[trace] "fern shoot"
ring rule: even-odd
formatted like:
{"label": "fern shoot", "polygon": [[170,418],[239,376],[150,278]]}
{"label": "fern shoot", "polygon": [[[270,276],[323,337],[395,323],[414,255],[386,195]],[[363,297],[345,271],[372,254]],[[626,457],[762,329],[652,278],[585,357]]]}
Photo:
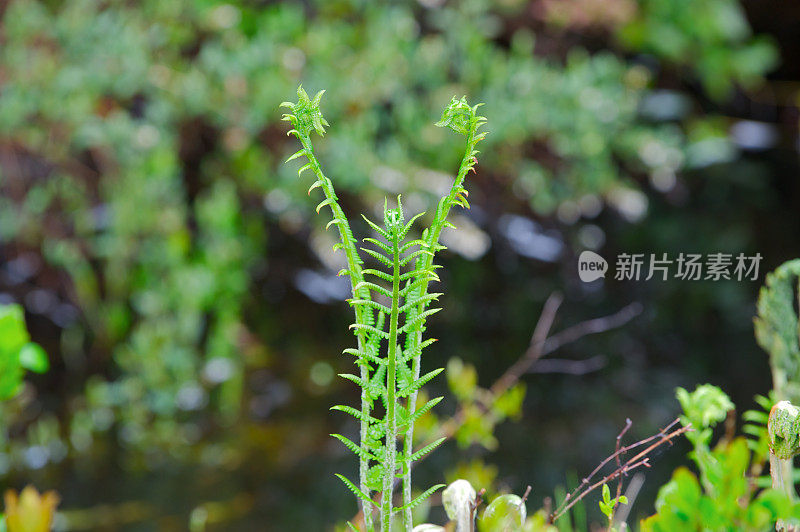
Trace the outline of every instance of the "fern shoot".
{"label": "fern shoot", "polygon": [[[453,205],[469,208],[464,180],[477,161],[475,145],[487,135],[477,131],[487,120],[477,114],[478,106],[469,106],[464,98],[453,98],[436,125],[450,128],[468,138],[465,153],[449,194],[440,199],[431,224],[418,239],[408,238],[414,223],[423,213],[418,214],[406,222],[400,196],[394,209],[384,202],[382,226],[364,217],[377,238],[367,237],[362,240],[370,246],[357,249],[350,225],[339,203],[331,180],[325,176],[314,154],[310,136],[314,132],[323,135],[328,124],[320,112],[321,90],[312,100],[300,86],[297,103],[283,102],[290,111],[282,117],[294,126],[289,132],[301,142],[301,148],[288,161],[302,157],[308,161],[297,173],[311,170],[316,178],[308,192],[320,187],[325,197],[316,208],[330,207],[333,216],[326,228],[336,224],[340,238],[333,249],[345,251],[348,266],[339,273],[350,277],[352,297],[347,301],[354,310],[355,322],[350,326],[356,337],[358,347],[345,349],[344,353],[354,356],[360,373],[339,375],[361,388],[361,409],[341,405],[331,408],[355,417],[360,423],[360,440],[358,444],[341,435],[332,435],[359,457],[359,481],[357,485],[342,475],[336,475],[359,500],[368,532],[375,531],[373,493],[378,495],[379,524],[381,532],[390,532],[393,516],[402,511],[403,530],[410,532],[413,525],[410,511],[444,485],[433,486],[412,500],[411,473],[413,464],[440,445],[444,437],[414,452],[414,422],[442,400],[438,397],[417,408],[418,390],[441,372],[440,368],[421,375],[421,354],[435,339],[422,339],[427,318],[441,309],[431,306],[441,294],[428,291],[430,281],[438,281],[434,263],[435,253],[445,248],[438,242],[442,229],[453,226],[446,220]],[[402,478],[402,506],[392,505],[396,478]],[[365,268],[359,250],[375,262],[375,267]],[[398,440],[403,442],[398,454]]]}

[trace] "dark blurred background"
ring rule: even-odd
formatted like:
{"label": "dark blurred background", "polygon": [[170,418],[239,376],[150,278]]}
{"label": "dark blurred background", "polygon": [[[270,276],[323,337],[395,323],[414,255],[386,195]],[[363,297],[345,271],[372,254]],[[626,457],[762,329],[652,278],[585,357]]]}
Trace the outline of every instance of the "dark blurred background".
{"label": "dark blurred background", "polygon": [[[641,302],[643,314],[621,328],[568,344],[524,377],[527,389],[522,418],[498,426],[496,449],[448,444],[416,469],[418,486],[469,470],[501,489],[520,491],[532,484],[531,508],[613,451],[615,435],[630,417],[632,439],[646,436],[678,416],[673,389],[710,381],[725,389],[742,412],[771,387],[767,360],[752,338],[754,304],[765,273],[800,253],[798,127],[800,4],[725,0],[601,0],[237,1],[7,1],[0,4],[0,302],[23,303],[32,337],[47,349],[53,369],[30,379],[20,396],[0,407],[0,474],[3,486],[57,489],[61,496],[60,530],[187,530],[288,530],[327,530],[355,513],[355,503],[332,473],[355,474],[355,460],[327,434],[354,429],[329,406],[358,400],[355,388],[334,375],[349,370],[352,360],[338,354],[352,343],[347,281],[336,277],[342,258],[330,251],[336,235],[326,232],[294,164],[281,164],[296,148],[277,107],[302,83],[310,92],[327,89],[321,108],[331,127],[316,149],[350,217],[379,210],[385,197],[402,192],[408,211],[432,210],[452,178],[463,148],[455,134],[432,126],[453,94],[481,103],[489,125],[476,174],[467,180],[472,210],[457,212],[441,258],[444,311],[429,321],[429,333],[440,340],[426,352],[425,368],[444,367],[453,356],[477,367],[480,385],[487,387],[524,352],[545,299],[555,290],[564,294],[555,330]],[[612,261],[619,253],[761,253],[759,281],[600,281],[585,285],[577,278],[577,255],[588,248]],[[656,458],[631,514],[651,514],[656,490],[685,459],[687,446],[679,445]],[[449,394],[445,378],[428,385],[431,394]],[[455,410],[448,398],[436,408],[442,419]]]}

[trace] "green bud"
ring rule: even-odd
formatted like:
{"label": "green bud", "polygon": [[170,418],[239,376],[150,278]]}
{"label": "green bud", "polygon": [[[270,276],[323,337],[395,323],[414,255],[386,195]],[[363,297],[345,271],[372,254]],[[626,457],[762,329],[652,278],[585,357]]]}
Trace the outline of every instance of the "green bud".
{"label": "green bud", "polygon": [[490,532],[510,532],[519,530],[524,524],[527,517],[526,505],[520,496],[513,494],[507,494],[496,497],[486,509],[483,514],[480,521],[482,526],[482,530],[486,530]]}
{"label": "green bud", "polygon": [[467,532],[471,529],[472,513],[472,505],[476,497],[476,491],[468,481],[463,479],[458,479],[449,485],[442,493],[442,500],[447,515],[451,520],[456,521],[456,528],[457,532]]}

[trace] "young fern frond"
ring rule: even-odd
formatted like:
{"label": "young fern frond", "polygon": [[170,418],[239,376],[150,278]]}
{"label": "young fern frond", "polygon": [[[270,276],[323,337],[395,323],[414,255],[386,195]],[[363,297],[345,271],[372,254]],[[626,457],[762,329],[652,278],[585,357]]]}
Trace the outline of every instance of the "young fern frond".
{"label": "young fern frond", "polygon": [[[442,118],[436,125],[440,127],[447,127],[467,138],[467,146],[454,182],[448,195],[440,200],[432,225],[422,234],[426,249],[429,253],[420,254],[416,257],[417,267],[422,270],[431,270],[436,252],[444,248],[439,242],[441,231],[448,226],[453,227],[446,219],[453,204],[468,208],[465,189],[463,183],[469,171],[474,169],[478,152],[475,147],[479,141],[485,139],[486,133],[478,133],[478,129],[486,122],[486,118],[477,114],[480,104],[471,107],[463,96],[460,100],[454,97],[443,113]],[[414,330],[406,332],[411,338],[409,349],[414,355],[412,366],[415,377],[420,376],[422,335],[424,328],[424,320],[416,324]],[[414,425],[410,422],[404,438],[404,454],[411,463]],[[411,502],[411,478],[409,473],[403,477],[403,495],[404,507]],[[418,287],[414,295],[408,299],[420,298],[427,293],[427,283]],[[418,392],[414,390],[408,398],[409,410],[414,410]],[[403,515],[404,526],[411,527],[411,510],[405,509]],[[421,300],[416,311],[421,314],[429,302]]]}
{"label": "young fern frond", "polygon": [[[320,110],[321,99],[324,91],[318,92],[312,100],[301,86],[297,90],[298,99],[297,103],[283,102],[280,106],[289,108],[289,112],[283,115],[282,119],[290,122],[293,128],[288,134],[292,134],[300,141],[302,148],[289,159],[305,156],[317,179],[310,189],[321,188],[330,207],[340,235],[340,242],[334,245],[334,251],[341,249],[346,255],[350,280],[354,297],[360,299],[370,299],[369,290],[355,288],[363,279],[361,268],[361,260],[356,249],[353,235],[342,209],[338,202],[332,182],[324,174],[314,154],[310,137],[312,130],[324,137],[324,127],[328,125]],[[372,502],[370,497],[364,494],[366,488],[366,477],[370,462],[364,458],[359,459],[359,479],[360,489],[354,487],[362,496],[362,511],[364,512],[367,531],[370,532],[375,529],[372,521]],[[372,325],[372,309],[357,305],[354,310],[357,323],[367,326]],[[363,350],[367,341],[366,330],[356,330],[357,341],[359,350]],[[366,394],[362,392],[361,409],[364,415],[369,415],[371,406]],[[359,381],[366,384],[369,380],[369,371],[365,364],[359,364],[361,374]],[[362,422],[360,438],[363,446],[367,437],[368,425]]]}
{"label": "young fern frond", "polygon": [[[374,532],[372,492],[379,492],[380,527],[383,532],[390,532],[393,513],[402,511],[403,529],[412,532],[411,510],[442,486],[434,486],[415,498],[411,499],[411,476],[412,464],[439,446],[443,439],[412,453],[414,423],[441,401],[442,397],[434,398],[417,410],[416,403],[418,390],[443,370],[438,368],[420,377],[421,352],[436,340],[422,338],[427,318],[440,310],[429,306],[442,294],[428,292],[429,283],[439,280],[433,260],[436,252],[446,248],[438,242],[444,227],[453,227],[446,217],[453,206],[469,208],[468,193],[463,184],[466,175],[477,163],[475,146],[486,134],[476,132],[486,119],[477,115],[478,106],[469,106],[464,98],[452,100],[437,125],[449,128],[467,137],[467,148],[449,194],[438,202],[431,225],[422,231],[420,239],[406,239],[422,212],[405,221],[400,196],[394,209],[384,203],[382,227],[364,216],[364,220],[377,238],[367,237],[362,240],[372,246],[359,248],[378,263],[376,267],[364,268],[348,221],[338,201],[332,182],[323,172],[315,156],[311,142],[312,131],[323,137],[328,124],[319,110],[323,91],[318,92],[312,100],[300,86],[296,103],[285,102],[281,105],[290,109],[282,118],[293,125],[288,133],[300,140],[301,148],[286,161],[305,158],[307,162],[298,169],[298,175],[311,171],[316,178],[309,188],[308,193],[320,188],[324,198],[315,206],[318,213],[326,206],[333,214],[325,229],[336,226],[340,237],[333,247],[334,251],[343,250],[348,264],[338,274],[350,277],[353,296],[347,300],[357,318],[350,327],[357,339],[357,347],[345,349],[344,353],[354,356],[360,375],[340,374],[361,388],[361,409],[340,405],[332,408],[352,416],[361,423],[359,444],[341,435],[332,435],[359,457],[359,486],[340,475],[336,474],[361,502],[367,532]],[[403,505],[397,508],[391,504],[395,477],[403,478]],[[374,414],[377,401],[383,408],[383,417]],[[404,446],[398,455],[397,443],[400,437]]]}

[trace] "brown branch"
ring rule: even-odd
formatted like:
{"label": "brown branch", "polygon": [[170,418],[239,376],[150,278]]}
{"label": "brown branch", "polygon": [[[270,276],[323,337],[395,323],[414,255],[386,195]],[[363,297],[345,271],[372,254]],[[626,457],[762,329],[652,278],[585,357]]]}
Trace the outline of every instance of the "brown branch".
{"label": "brown branch", "polygon": [[[632,425],[632,421],[628,418],[626,418],[626,423],[624,427],[618,435],[616,439],[615,450],[616,458],[616,462],[618,469],[622,466],[619,452],[621,447],[621,441],[626,432],[629,430]],[[622,491],[622,477],[619,478],[617,485],[617,489],[616,496],[618,500],[621,495]]]}
{"label": "brown branch", "polygon": [[587,359],[581,360],[546,358],[540,359],[529,371],[529,373],[544,374],[564,374],[576,376],[585,375],[599,370],[605,367],[607,363],[607,357],[603,355],[597,355]]}
{"label": "brown branch", "polygon": [[[627,446],[619,448],[611,455],[602,461],[581,483],[574,491],[567,495],[557,510],[550,515],[549,520],[551,524],[561,517],[588,494],[610,481],[622,476],[639,467],[650,467],[648,455],[654,450],[686,432],[693,430],[690,424],[668,432],[674,426],[678,423],[680,419],[676,419],[666,427],[654,435]],[[612,460],[616,460],[620,456],[628,451],[648,443],[651,444],[600,480],[590,485],[592,478],[607,464]]]}
{"label": "brown branch", "polygon": [[515,384],[544,353],[543,349],[558,310],[563,300],[563,296],[557,292],[550,295],[546,301],[533,333],[529,346],[525,352],[490,388],[491,393],[496,397],[502,394]]}
{"label": "brown branch", "polygon": [[[591,334],[601,333],[620,327],[642,313],[642,305],[637,302],[627,305],[614,314],[581,322],[549,337],[550,330],[563,299],[561,293],[555,292],[548,297],[533,332],[529,346],[519,359],[490,387],[487,394],[479,399],[480,405],[484,410],[489,411],[495,399],[516,384],[524,374],[528,373],[537,361],[565,345],[571,343]],[[452,437],[465,421],[466,411],[462,406],[454,416],[442,424],[439,433],[436,437]]]}
{"label": "brown branch", "polygon": [[644,307],[638,302],[634,302],[624,307],[614,314],[607,316],[593,319],[579,323],[560,332],[547,339],[543,349],[542,350],[543,356],[551,353],[564,345],[571,343],[585,336],[604,332],[621,327],[642,313]]}

